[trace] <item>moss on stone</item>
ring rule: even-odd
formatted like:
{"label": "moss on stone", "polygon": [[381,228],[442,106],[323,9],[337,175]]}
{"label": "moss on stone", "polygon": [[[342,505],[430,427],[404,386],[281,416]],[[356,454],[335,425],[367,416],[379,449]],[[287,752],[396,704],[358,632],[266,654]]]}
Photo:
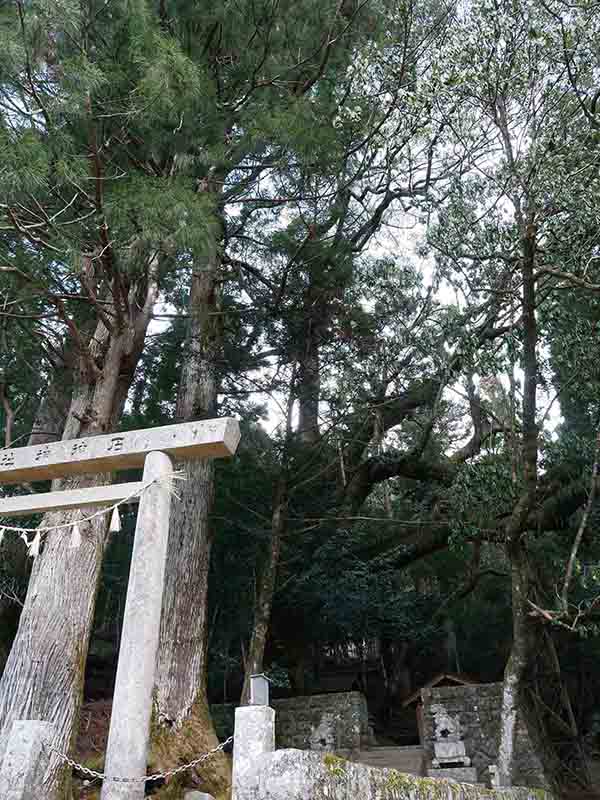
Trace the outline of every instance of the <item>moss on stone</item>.
{"label": "moss on stone", "polygon": [[549,792],[541,788],[534,788],[530,790],[536,800],[550,800],[551,796]]}
{"label": "moss on stone", "polygon": [[393,792],[402,792],[404,796],[410,793],[418,792],[420,778],[400,772],[394,769],[386,770],[386,776],[384,786],[385,789],[389,789]]}
{"label": "moss on stone", "polygon": [[420,800],[442,800],[447,797],[448,793],[449,782],[443,779],[435,779],[426,777],[416,778],[417,786],[417,795]]}
{"label": "moss on stone", "polygon": [[348,762],[344,759],[329,753],[324,755],[323,762],[330,773],[331,774],[337,777],[344,775],[346,771],[346,765]]}

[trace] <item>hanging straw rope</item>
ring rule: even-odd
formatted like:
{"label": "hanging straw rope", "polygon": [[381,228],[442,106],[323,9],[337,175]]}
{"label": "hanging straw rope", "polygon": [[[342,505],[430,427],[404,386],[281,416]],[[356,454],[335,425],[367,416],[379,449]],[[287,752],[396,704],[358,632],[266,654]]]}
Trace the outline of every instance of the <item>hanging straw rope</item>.
{"label": "hanging straw rope", "polygon": [[[178,499],[179,495],[172,485],[173,480],[186,480],[185,471],[175,471],[153,479],[147,482],[140,488],[132,492],[121,500],[86,517],[82,517],[75,521],[48,526],[40,526],[33,528],[0,524],[0,543],[6,531],[19,534],[26,544],[32,557],[39,555],[39,548],[42,534],[46,534],[50,532],[68,528],[72,530],[71,543],[71,548],[78,548],[81,542],[80,525],[111,513],[110,531],[117,532],[121,528],[118,510],[120,506],[125,504],[138,495],[139,497],[153,485],[167,483],[170,488],[170,494]],[[34,534],[34,539],[30,543],[26,534]]]}

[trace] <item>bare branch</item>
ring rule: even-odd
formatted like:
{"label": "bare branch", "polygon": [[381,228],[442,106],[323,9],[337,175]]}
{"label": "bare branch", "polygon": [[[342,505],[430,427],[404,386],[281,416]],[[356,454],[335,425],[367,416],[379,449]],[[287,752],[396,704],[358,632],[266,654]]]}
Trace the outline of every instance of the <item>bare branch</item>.
{"label": "bare branch", "polygon": [[568,593],[573,574],[578,551],[596,498],[598,487],[598,478],[600,462],[600,430],[597,435],[594,461],[592,471],[591,487],[588,497],[575,539],[573,543],[565,577],[561,597],[562,605],[565,610],[568,604]]}

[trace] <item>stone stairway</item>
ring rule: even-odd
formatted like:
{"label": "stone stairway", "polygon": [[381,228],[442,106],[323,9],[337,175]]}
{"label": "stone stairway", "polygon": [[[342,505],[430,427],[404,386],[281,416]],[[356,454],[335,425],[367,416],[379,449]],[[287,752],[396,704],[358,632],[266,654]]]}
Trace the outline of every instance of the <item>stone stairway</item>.
{"label": "stone stairway", "polygon": [[417,746],[392,747],[388,746],[374,746],[359,753],[353,760],[359,763],[378,768],[392,768],[406,774],[421,776],[425,776],[425,755],[423,747]]}

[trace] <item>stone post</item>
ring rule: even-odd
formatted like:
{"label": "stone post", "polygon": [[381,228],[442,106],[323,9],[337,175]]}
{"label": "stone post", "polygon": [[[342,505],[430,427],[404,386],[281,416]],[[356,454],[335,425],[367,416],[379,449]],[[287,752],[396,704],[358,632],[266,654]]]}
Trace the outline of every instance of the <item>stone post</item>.
{"label": "stone post", "polygon": [[193,790],[184,793],[184,800],[216,800],[213,796],[207,793]]}
{"label": "stone post", "polygon": [[51,723],[34,720],[14,721],[8,740],[0,771],[0,799],[5,800],[40,800],[43,796],[42,782],[50,759],[50,753],[48,746],[54,738],[55,728]]}
{"label": "stone post", "polygon": [[[127,594],[104,772],[109,776],[124,777],[137,777],[146,774],[154,682],[158,646],[169,523],[171,488],[167,481],[153,485],[142,494],[139,507]],[[122,783],[104,780],[100,800],[144,800],[144,782]],[[144,483],[169,474],[173,469],[171,459],[164,452],[152,452],[146,457],[143,475]]]}
{"label": "stone post", "polygon": [[256,705],[236,708],[235,719],[232,782],[232,800],[243,800],[251,796],[251,788],[256,777],[259,757],[275,751],[275,712],[270,706],[261,706]]}

